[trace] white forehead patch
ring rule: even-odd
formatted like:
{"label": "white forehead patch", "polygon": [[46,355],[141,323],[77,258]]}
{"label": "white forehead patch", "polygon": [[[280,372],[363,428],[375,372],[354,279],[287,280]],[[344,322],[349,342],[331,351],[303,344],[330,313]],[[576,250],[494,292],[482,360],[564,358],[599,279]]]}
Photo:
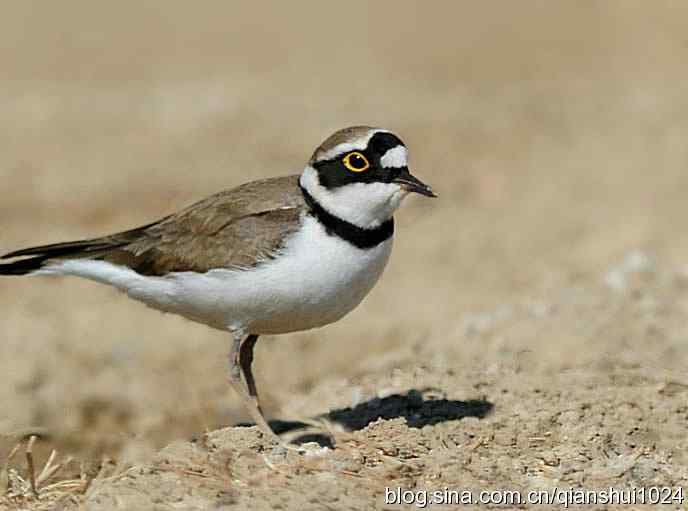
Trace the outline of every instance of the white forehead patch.
{"label": "white forehead patch", "polygon": [[382,167],[387,168],[397,168],[406,167],[408,163],[408,151],[403,145],[399,145],[390,149],[383,155],[381,159],[381,163]]}
{"label": "white forehead patch", "polygon": [[371,129],[369,132],[362,136],[339,144],[330,149],[321,155],[318,156],[318,160],[321,161],[333,159],[341,155],[349,152],[358,150],[361,151],[366,149],[371,138],[377,133],[384,132],[388,132],[387,130],[379,129]]}

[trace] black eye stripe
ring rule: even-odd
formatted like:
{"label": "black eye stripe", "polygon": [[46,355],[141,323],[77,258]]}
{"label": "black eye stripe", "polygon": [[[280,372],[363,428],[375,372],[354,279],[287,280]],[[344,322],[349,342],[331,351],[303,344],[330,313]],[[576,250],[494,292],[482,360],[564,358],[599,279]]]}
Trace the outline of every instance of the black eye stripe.
{"label": "black eye stripe", "polygon": [[368,150],[382,157],[388,150],[401,145],[404,146],[403,142],[396,136],[391,133],[381,132],[377,132],[370,140],[368,144]]}
{"label": "black eye stripe", "polygon": [[[355,152],[359,152],[365,156],[372,164],[375,159],[373,155],[380,157],[384,156],[387,151],[396,147],[399,146],[405,147],[405,145],[398,137],[391,133],[383,132],[378,132],[371,138],[366,148],[364,149],[354,149]],[[348,153],[343,153],[327,160],[321,160],[313,163],[314,168],[318,168],[330,163],[340,161],[340,159]]]}
{"label": "black eye stripe", "polygon": [[[343,162],[346,157],[353,153],[343,153],[335,157],[327,160],[323,160],[312,163],[312,165],[315,169],[319,169],[330,166],[339,164],[343,165]],[[373,164],[374,160],[368,152],[364,150],[355,150],[354,153],[359,153],[366,159],[368,163]],[[352,161],[353,164],[356,161]]]}
{"label": "black eye stripe", "polygon": [[[396,177],[401,170],[397,168],[382,167],[380,160],[389,150],[400,146],[405,147],[402,141],[393,134],[385,132],[377,132],[370,139],[366,147],[359,149],[352,148],[327,160],[314,161],[311,164],[318,174],[319,182],[324,188],[333,189],[355,183],[389,183]],[[370,164],[363,170],[352,170],[345,162],[345,158],[349,158],[348,164],[356,166],[356,160],[352,158],[353,153],[360,153]]]}

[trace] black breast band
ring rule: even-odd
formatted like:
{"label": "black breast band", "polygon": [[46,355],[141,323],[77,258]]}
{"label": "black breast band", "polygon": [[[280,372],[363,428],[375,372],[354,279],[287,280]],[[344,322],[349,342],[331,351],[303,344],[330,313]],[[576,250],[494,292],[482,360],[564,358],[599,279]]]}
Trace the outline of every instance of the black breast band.
{"label": "black breast band", "polygon": [[345,240],[351,244],[361,249],[366,249],[374,247],[390,238],[393,234],[394,230],[394,222],[392,217],[377,227],[368,229],[363,228],[341,219],[325,210],[310,194],[304,187],[299,184],[301,190],[312,215],[325,227],[327,233],[331,235],[335,235]]}

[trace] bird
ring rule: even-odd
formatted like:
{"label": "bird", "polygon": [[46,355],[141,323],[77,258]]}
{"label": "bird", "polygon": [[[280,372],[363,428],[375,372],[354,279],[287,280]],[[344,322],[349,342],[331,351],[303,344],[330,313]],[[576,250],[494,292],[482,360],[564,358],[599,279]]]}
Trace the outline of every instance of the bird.
{"label": "bird", "polygon": [[213,195],[151,223],[111,235],[16,250],[1,256],[0,276],[77,276],[108,285],[159,311],[173,313],[231,334],[228,380],[258,428],[271,439],[281,443],[263,415],[252,369],[254,348],[259,336],[282,334],[321,327],[337,321],[358,306],[380,278],[391,255],[394,230],[394,213],[410,193],[437,198],[432,188],[414,176],[408,168],[408,149],[398,136],[385,129],[355,125],[335,132],[317,147],[301,173],[249,182]]}

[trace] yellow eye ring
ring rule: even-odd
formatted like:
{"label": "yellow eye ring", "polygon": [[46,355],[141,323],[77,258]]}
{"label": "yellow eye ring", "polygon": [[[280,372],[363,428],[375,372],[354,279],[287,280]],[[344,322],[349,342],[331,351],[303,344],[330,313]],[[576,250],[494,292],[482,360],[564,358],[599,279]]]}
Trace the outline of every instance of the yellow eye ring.
{"label": "yellow eye ring", "polygon": [[342,161],[346,168],[353,172],[362,172],[366,170],[371,166],[367,158],[360,152],[355,151],[345,155]]}

